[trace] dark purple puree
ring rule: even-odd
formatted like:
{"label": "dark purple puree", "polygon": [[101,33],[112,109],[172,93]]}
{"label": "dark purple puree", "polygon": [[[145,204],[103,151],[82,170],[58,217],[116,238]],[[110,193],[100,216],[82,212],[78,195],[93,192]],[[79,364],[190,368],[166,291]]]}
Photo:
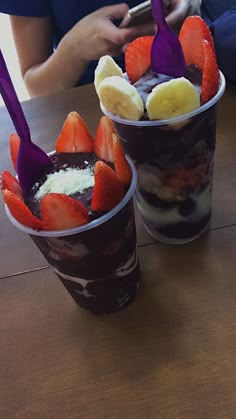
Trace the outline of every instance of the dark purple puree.
{"label": "dark purple puree", "polygon": [[[153,126],[130,125],[120,122],[114,122],[119,137],[127,154],[135,161],[137,168],[141,169],[147,165],[161,172],[164,176],[182,169],[192,170],[203,165],[206,169],[205,174],[196,186],[184,191],[184,197],[179,203],[176,199],[166,200],[156,194],[143,189],[139,181],[138,190],[143,200],[153,207],[157,208],[159,212],[168,209],[176,209],[183,218],[181,222],[165,223],[152,223],[144,217],[144,222],[151,231],[155,230],[157,235],[176,240],[188,240],[196,235],[208,225],[210,218],[210,209],[198,217],[198,203],[196,198],[203,191],[211,187],[214,160],[216,119],[216,104],[210,108],[181,124],[175,126],[171,125]],[[155,86],[172,78],[168,76],[155,74],[149,70],[141,79],[134,84],[143,100],[145,106],[147,96]],[[200,94],[202,73],[192,65],[187,67],[185,77],[190,80]],[[149,120],[146,111],[142,120]]]}
{"label": "dark purple puree", "polygon": [[[93,153],[56,153],[51,156],[52,166],[47,167],[42,174],[40,178],[33,186],[26,199],[27,204],[31,210],[36,216],[40,217],[40,200],[35,197],[41,185],[46,181],[47,175],[57,172],[61,170],[65,170],[71,168],[85,169],[89,167],[94,167],[95,163],[100,159]],[[75,198],[84,204],[87,208],[89,212],[90,221],[99,217],[104,213],[95,212],[91,210],[91,201],[92,197],[93,187],[90,187],[80,192],[70,195],[71,197]]]}
{"label": "dark purple puree", "polygon": [[[98,313],[109,313],[123,308],[131,302],[135,297],[140,284],[138,260],[136,253],[136,234],[132,198],[116,215],[94,228],[70,235],[55,237],[51,236],[43,237],[31,234],[31,237],[41,251],[48,262],[55,270],[60,280],[76,302],[85,309]],[[52,167],[45,170],[40,179],[33,187],[27,199],[27,203],[33,212],[38,215],[40,211],[40,201],[34,198],[39,188],[45,181],[48,174],[68,168],[77,168],[84,169],[95,164],[98,159],[93,153],[57,153],[52,156]],[[72,196],[80,201],[89,209],[90,221],[100,217],[102,213],[96,213],[91,210],[91,200],[93,188],[89,188]]]}

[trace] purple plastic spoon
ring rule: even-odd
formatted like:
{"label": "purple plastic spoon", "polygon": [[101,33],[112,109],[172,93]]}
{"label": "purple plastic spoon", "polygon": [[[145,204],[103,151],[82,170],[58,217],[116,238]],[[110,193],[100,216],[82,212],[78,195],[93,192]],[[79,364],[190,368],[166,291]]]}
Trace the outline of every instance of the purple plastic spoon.
{"label": "purple plastic spoon", "polygon": [[174,31],[170,28],[166,22],[165,17],[164,9],[162,0],[152,0],[152,13],[155,21],[157,25],[157,29],[152,46],[151,53],[151,65],[152,69],[155,73],[159,73],[168,75],[174,77],[180,77],[185,75],[186,67],[183,53],[182,48],[177,36]]}
{"label": "purple plastic spoon", "polygon": [[50,159],[44,151],[32,142],[28,125],[20,103],[11,80],[4,58],[0,49],[0,92],[4,101],[13,123],[15,127],[16,131],[20,138],[20,145],[17,163],[17,171],[20,184],[24,193],[27,194],[45,167],[51,163]]}

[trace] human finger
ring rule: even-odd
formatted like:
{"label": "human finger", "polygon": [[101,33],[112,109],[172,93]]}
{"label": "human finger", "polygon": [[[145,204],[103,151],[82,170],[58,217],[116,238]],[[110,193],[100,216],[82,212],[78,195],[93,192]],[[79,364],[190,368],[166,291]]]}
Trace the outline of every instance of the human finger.
{"label": "human finger", "polygon": [[188,1],[182,0],[173,0],[172,4],[171,5],[169,13],[166,17],[167,22],[173,29],[178,30],[182,24],[185,18],[188,16],[189,12],[189,6]]}
{"label": "human finger", "polygon": [[111,20],[118,20],[124,18],[127,13],[129,9],[129,6],[125,3],[119,3],[119,4],[103,7],[99,9],[98,10],[96,13],[101,16],[103,16]]}

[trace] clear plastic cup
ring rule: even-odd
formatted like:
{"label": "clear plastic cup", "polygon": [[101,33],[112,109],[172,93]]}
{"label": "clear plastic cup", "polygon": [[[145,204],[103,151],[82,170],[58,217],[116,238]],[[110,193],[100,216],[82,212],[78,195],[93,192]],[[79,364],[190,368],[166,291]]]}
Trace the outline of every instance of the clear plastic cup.
{"label": "clear plastic cup", "polygon": [[211,200],[213,176],[214,155],[216,140],[216,113],[217,103],[225,91],[225,78],[221,72],[219,90],[211,100],[192,112],[178,117],[166,120],[140,121],[133,121],[120,118],[108,112],[101,106],[103,112],[113,120],[117,134],[121,141],[126,154],[134,161],[138,172],[138,182],[136,192],[136,200],[145,226],[150,235],[156,240],[167,243],[185,243],[197,238],[208,229],[211,216]]}
{"label": "clear plastic cup", "polygon": [[128,305],[135,297],[140,285],[139,266],[136,242],[136,234],[133,203],[133,196],[137,182],[137,176],[135,168],[131,160],[127,158],[132,171],[132,181],[127,193],[119,204],[111,210],[99,218],[79,227],[61,231],[36,231],[21,224],[12,216],[7,206],[5,205],[7,215],[11,222],[18,228],[29,235],[37,246],[70,294],[81,307],[96,313],[110,313],[121,309]]}

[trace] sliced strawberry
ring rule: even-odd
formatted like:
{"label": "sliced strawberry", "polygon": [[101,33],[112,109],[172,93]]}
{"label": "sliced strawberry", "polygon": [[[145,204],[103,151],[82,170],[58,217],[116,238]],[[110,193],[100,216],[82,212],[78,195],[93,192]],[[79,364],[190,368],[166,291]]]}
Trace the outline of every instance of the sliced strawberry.
{"label": "sliced strawberry", "polygon": [[91,152],[93,149],[93,139],[90,133],[86,124],[81,116],[76,112],[70,112],[67,117],[65,121],[61,132],[56,142],[56,152]]}
{"label": "sliced strawberry", "polygon": [[11,158],[15,171],[17,171],[17,161],[19,149],[20,143],[20,139],[18,135],[14,133],[13,132],[10,136],[9,142],[10,144],[10,152]]}
{"label": "sliced strawberry", "polygon": [[215,52],[211,45],[207,40],[203,40],[204,57],[204,61],[202,73],[201,100],[202,103],[204,103],[211,99],[217,92],[219,85],[220,75],[217,63]]}
{"label": "sliced strawberry", "polygon": [[18,181],[10,172],[6,171],[3,171],[1,177],[1,189],[4,190],[6,189],[16,194],[19,198],[23,200],[23,194],[22,190]]}
{"label": "sliced strawberry", "polygon": [[112,169],[105,163],[101,161],[96,162],[94,170],[95,182],[92,198],[91,206],[93,211],[109,211],[114,207],[120,202],[124,195],[124,190],[122,185],[113,169]]}
{"label": "sliced strawberry", "polygon": [[185,58],[186,65],[193,64],[197,66],[201,70],[203,69],[204,59],[204,51],[202,41],[204,39],[208,41],[214,50],[214,41],[210,30],[204,20],[200,16],[194,15],[196,16],[190,16],[186,18],[181,28],[179,35],[179,40],[181,44]]}
{"label": "sliced strawberry", "polygon": [[149,68],[151,64],[151,49],[153,41],[153,36],[143,36],[137,38],[128,45],[125,52],[125,66],[127,74],[131,83],[136,82],[145,72]]}
{"label": "sliced strawberry", "polygon": [[14,193],[6,189],[2,191],[4,200],[9,209],[10,212],[15,219],[25,226],[29,227],[36,230],[40,230],[42,227],[41,221],[36,217],[34,216],[30,210],[22,200]]}
{"label": "sliced strawberry", "polygon": [[113,143],[112,134],[115,133],[115,129],[112,121],[109,117],[105,116],[102,116],[99,122],[96,132],[94,143],[94,153],[101,159],[111,162],[113,162]]}
{"label": "sliced strawberry", "polygon": [[42,228],[45,230],[62,230],[80,226],[88,222],[89,221],[88,210],[82,203],[75,199],[69,196],[63,194],[55,193],[49,193],[42,198],[41,203],[41,212]]}
{"label": "sliced strawberry", "polygon": [[126,185],[130,185],[132,176],[132,173],[129,165],[125,157],[125,154],[122,146],[116,134],[113,134],[113,149],[114,161],[115,171],[118,178],[122,184]]}
{"label": "sliced strawberry", "polygon": [[203,164],[193,168],[180,168],[170,175],[165,180],[164,185],[173,189],[181,191],[187,189],[195,187],[207,173],[208,164]]}

